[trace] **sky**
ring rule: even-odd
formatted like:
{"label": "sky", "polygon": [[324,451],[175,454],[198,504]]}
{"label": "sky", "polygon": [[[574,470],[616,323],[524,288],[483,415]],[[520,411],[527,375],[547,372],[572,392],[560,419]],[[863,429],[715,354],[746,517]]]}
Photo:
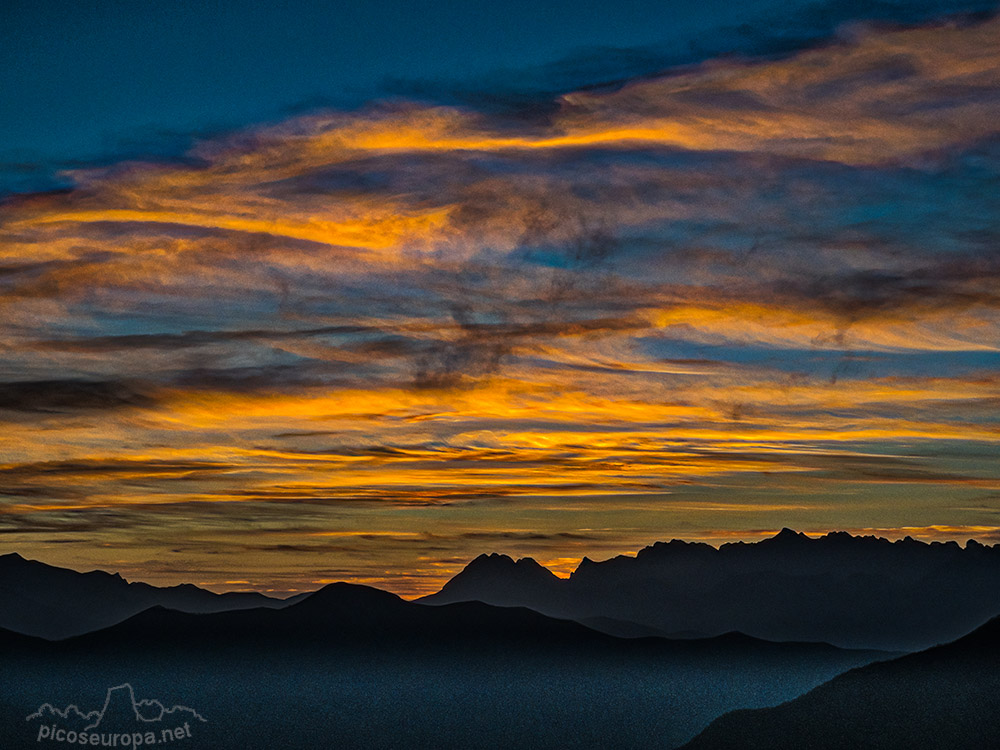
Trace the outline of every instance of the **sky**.
{"label": "sky", "polygon": [[714,542],[758,539],[786,526],[817,534],[836,529],[894,537],[1000,541],[1000,23],[990,2],[623,2],[403,3],[8,3],[0,13],[0,475],[0,536],[4,550],[78,569],[102,568],[159,584],[193,582],[215,590],[297,591],[340,579],[372,584],[409,596],[430,593],[482,551],[532,557],[564,576],[585,556],[600,560],[673,537]]}

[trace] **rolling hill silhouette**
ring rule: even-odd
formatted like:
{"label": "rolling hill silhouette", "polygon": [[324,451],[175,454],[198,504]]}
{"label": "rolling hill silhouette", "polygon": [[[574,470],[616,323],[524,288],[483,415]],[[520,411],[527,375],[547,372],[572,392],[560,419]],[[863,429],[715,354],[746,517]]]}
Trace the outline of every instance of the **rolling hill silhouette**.
{"label": "rolling hill silhouette", "polygon": [[675,540],[646,547],[634,557],[621,556],[599,563],[585,558],[568,579],[560,579],[530,558],[515,561],[504,555],[481,555],[436,593],[419,601],[430,605],[476,600],[501,606],[525,606],[548,615],[581,621],[625,635],[630,628],[640,634],[643,628],[670,635],[712,635],[735,630],[769,640],[822,641],[845,647],[911,651],[958,638],[1000,612],[1000,545],[986,546],[970,540],[963,549],[955,542],[927,544],[908,538],[894,542],[870,536],[856,537],[840,531],[815,539],[786,528],[775,536],[757,543],[729,543],[718,547]]}
{"label": "rolling hill silhouette", "polygon": [[216,594],[189,584],[170,587],[156,587],[142,582],[128,582],[119,575],[98,571],[82,573],[23,558],[17,553],[0,555],[0,627],[26,634],[52,639],[65,638],[106,627],[155,605],[191,612],[212,612],[255,607],[282,607],[302,597],[285,600],[276,599],[255,593],[234,593]]}
{"label": "rolling hill silhouette", "polygon": [[722,712],[738,707],[774,705],[794,697],[845,670],[887,656],[882,653],[847,651],[824,644],[774,644],[734,633],[703,640],[673,641],[661,638],[622,639],[524,608],[504,608],[473,602],[431,607],[405,601],[388,592],[347,584],[332,584],[283,609],[260,608],[198,614],[153,607],[109,628],[56,642],[12,634],[10,642],[0,636],[0,657],[6,668],[0,688],[0,746],[7,748],[38,746],[11,717],[44,703],[90,705],[77,696],[94,694],[94,686],[129,682],[144,694],[175,696],[211,719],[198,729],[199,740],[214,748],[347,746],[373,748],[405,746],[415,748],[575,747],[596,748],[622,742],[631,747],[671,747],[689,739]]}
{"label": "rolling hill silhouette", "polygon": [[[526,607],[500,607],[478,602],[462,602],[434,607],[406,601],[394,594],[373,587],[344,583],[332,583],[283,609],[258,608],[210,613],[188,613],[155,606],[108,628],[76,637],[61,644],[71,651],[112,646],[118,649],[215,649],[280,643],[286,648],[337,650],[367,648],[408,651],[495,647],[524,649],[579,648],[617,652],[623,648],[654,653],[725,653],[733,651],[773,654],[837,655],[850,652],[824,643],[787,642],[777,643],[732,632],[709,638],[677,639],[650,637],[627,639],[615,637],[572,620],[553,618]],[[883,655],[888,652],[869,650],[860,653]]]}
{"label": "rolling hill silhouette", "polygon": [[722,716],[684,748],[688,750],[751,750],[877,748],[881,750],[979,748],[1000,748],[1000,617],[957,641],[893,660],[852,670],[786,704],[767,709],[738,711]]}

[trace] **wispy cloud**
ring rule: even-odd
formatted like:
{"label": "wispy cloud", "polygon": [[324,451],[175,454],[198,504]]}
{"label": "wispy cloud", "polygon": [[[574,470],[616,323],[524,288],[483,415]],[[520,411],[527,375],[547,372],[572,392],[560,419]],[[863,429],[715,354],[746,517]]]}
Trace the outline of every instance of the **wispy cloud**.
{"label": "wispy cloud", "polygon": [[[740,532],[704,521],[710,516],[798,514],[825,526],[866,527],[871,507],[844,498],[912,486],[922,509],[935,486],[964,497],[996,490],[997,473],[987,459],[998,443],[1000,331],[997,112],[1000,101],[1000,25],[979,17],[906,27],[857,26],[813,48],[756,58],[720,58],[518,105],[536,112],[392,101],[349,112],[322,111],[200,142],[178,162],[127,162],[67,173],[72,189],[8,198],[0,207],[0,315],[3,531],[17,539],[58,538],[64,531],[134,552],[172,543],[145,521],[154,513],[205,531],[198,554],[256,527],[251,507],[271,519],[261,552],[312,546],[288,527],[368,542],[349,519],[440,512],[455,525],[436,539],[428,526],[398,545],[401,560],[422,544],[443,562],[496,539],[565,562],[580,545],[612,551],[661,527],[629,517],[630,529],[589,537],[587,522],[503,532],[501,510],[545,497],[544,514],[596,497],[638,498],[649,515],[657,499],[695,490],[706,495],[673,504],[671,530]],[[822,502],[776,500],[726,504],[734,483],[816,493]],[[881,525],[901,528],[917,507],[903,498]],[[953,527],[985,528],[978,510],[954,510]],[[917,446],[961,445],[966,458],[946,458]],[[483,529],[462,506],[500,513]],[[104,532],[89,522],[121,512]],[[448,567],[427,565],[425,586]]]}

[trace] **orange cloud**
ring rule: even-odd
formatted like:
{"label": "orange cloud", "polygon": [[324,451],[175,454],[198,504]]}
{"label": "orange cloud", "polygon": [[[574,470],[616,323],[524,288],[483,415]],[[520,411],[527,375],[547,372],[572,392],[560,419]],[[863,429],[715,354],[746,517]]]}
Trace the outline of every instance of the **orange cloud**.
{"label": "orange cloud", "polygon": [[[230,556],[211,584],[301,588],[301,570],[285,570],[266,581],[239,574],[234,538],[261,533],[275,553],[294,548],[319,568],[324,550],[351,558],[376,539],[413,568],[407,581],[366,564],[353,577],[422,591],[483,540],[461,535],[504,532],[507,508],[526,507],[551,526],[495,542],[536,551],[563,573],[582,550],[620,551],[665,530],[662,513],[692,533],[752,537],[781,516],[802,518],[813,528],[865,527],[880,494],[907,488],[899,506],[920,517],[919,534],[994,533],[979,510],[955,509],[933,492],[963,497],[995,491],[1000,330],[995,217],[988,149],[977,151],[971,167],[954,155],[994,137],[1000,73],[999,20],[904,29],[868,29],[778,60],[718,60],[607,90],[566,93],[548,119],[504,121],[462,108],[401,104],[347,113],[321,112],[199,143],[183,164],[128,163],[67,173],[75,186],[64,192],[7,199],[0,208],[0,346],[6,370],[0,386],[0,526],[14,541],[82,539],[119,550],[132,570],[157,570],[149,552],[191,543],[203,563],[216,553]],[[767,486],[777,495],[728,498],[733,489]],[[596,540],[558,536],[600,526]],[[955,523],[932,526],[927,506]],[[449,549],[416,559],[438,542]]]}

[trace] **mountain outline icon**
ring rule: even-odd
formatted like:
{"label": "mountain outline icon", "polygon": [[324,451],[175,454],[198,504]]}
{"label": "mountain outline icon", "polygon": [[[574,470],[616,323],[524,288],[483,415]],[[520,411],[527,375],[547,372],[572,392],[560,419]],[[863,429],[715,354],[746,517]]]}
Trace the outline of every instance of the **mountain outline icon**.
{"label": "mountain outline icon", "polygon": [[129,683],[123,683],[107,689],[103,707],[99,710],[93,710],[85,713],[75,704],[69,704],[62,710],[49,703],[44,703],[34,712],[26,717],[26,721],[59,719],[72,723],[81,724],[88,721],[81,729],[85,731],[97,729],[111,729],[115,731],[125,725],[131,728],[137,725],[147,725],[161,722],[165,719],[182,717],[208,723],[206,719],[196,710],[188,706],[176,704],[167,709],[159,699],[146,699],[136,700],[133,686]]}

